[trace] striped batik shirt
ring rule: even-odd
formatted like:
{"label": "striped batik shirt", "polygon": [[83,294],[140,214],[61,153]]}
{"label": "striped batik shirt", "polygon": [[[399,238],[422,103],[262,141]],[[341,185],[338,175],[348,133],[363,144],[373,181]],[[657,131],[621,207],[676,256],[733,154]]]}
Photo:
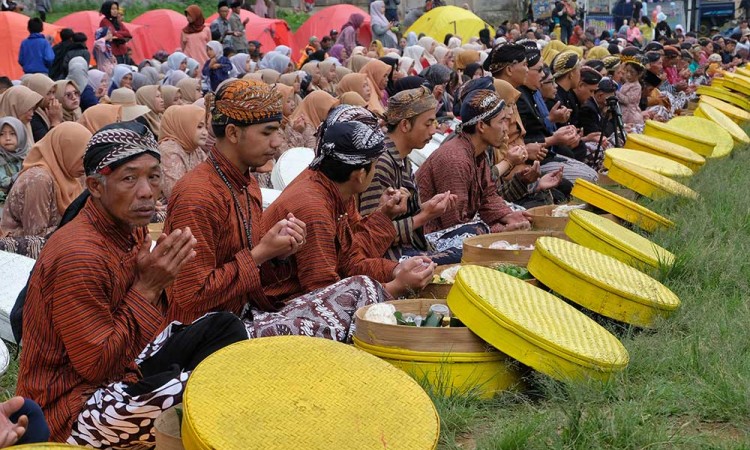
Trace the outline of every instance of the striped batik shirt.
{"label": "striped batik shirt", "polygon": [[136,382],[139,376],[135,359],[142,350],[164,327],[163,308],[154,305],[132,287],[136,275],[137,253],[148,231],[143,227],[132,232],[123,230],[90,198],[78,216],[55,233],[46,244],[37,262],[29,284],[23,316],[24,335],[17,389],[17,395],[33,399],[41,406],[50,429],[52,441],[64,441],[70,435],[73,423],[94,391],[115,381]]}
{"label": "striped batik shirt", "polygon": [[386,135],[385,142],[385,151],[376,162],[374,175],[371,183],[367,190],[359,196],[359,210],[362,215],[367,216],[378,210],[380,198],[388,188],[400,189],[404,187],[410,194],[406,212],[393,220],[393,225],[396,230],[396,237],[384,257],[398,261],[402,254],[401,247],[410,247],[422,251],[429,250],[422,228],[414,228],[413,217],[420,212],[421,203],[410,160],[402,158],[392,139]]}

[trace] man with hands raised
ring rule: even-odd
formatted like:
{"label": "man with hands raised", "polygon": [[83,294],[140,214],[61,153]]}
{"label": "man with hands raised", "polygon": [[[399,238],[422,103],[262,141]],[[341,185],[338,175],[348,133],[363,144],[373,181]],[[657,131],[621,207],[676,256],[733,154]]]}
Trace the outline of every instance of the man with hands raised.
{"label": "man with hands raised", "polygon": [[40,405],[48,422],[52,441],[97,447],[129,448],[137,443],[153,442],[152,426],[159,411],[181,402],[184,388],[190,373],[206,356],[223,347],[248,338],[243,323],[231,313],[219,313],[205,317],[187,326],[166,326],[164,315],[167,305],[165,291],[195,258],[197,241],[189,227],[177,228],[159,237],[153,249],[146,225],[150,222],[161,194],[160,155],[157,144],[147,127],[137,122],[123,122],[104,127],[91,138],[83,160],[88,195],[74,218],[51,236],[40,255],[29,283],[23,313],[23,343],[17,393],[35,401]]}
{"label": "man with hands raised", "polygon": [[375,163],[373,179],[366,191],[359,194],[359,210],[362,215],[368,215],[377,210],[379,197],[384,193],[398,189],[404,193],[406,211],[394,217],[393,225],[396,229],[396,236],[384,257],[398,261],[404,256],[428,255],[436,264],[453,264],[460,263],[462,252],[460,248],[452,248],[439,253],[425,237],[424,225],[455,206],[456,196],[448,192],[442,192],[425,202],[421,202],[419,192],[408,155],[415,149],[424,147],[431,139],[436,130],[437,122],[435,113],[437,102],[427,87],[421,87],[397,93],[389,99],[386,115],[387,131],[384,142],[385,150]]}

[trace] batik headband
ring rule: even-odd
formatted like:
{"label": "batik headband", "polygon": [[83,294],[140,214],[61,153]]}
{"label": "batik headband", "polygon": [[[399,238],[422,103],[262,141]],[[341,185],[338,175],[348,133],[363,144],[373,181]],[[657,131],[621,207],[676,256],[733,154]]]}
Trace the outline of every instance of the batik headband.
{"label": "batik headband", "polygon": [[384,135],[380,129],[375,129],[358,122],[344,122],[331,125],[325,132],[321,148],[321,152],[310,164],[310,168],[317,169],[325,159],[331,159],[350,166],[364,166],[380,156],[384,150]]}
{"label": "batik headband", "polygon": [[427,111],[435,110],[437,106],[437,101],[428,88],[422,86],[418,88],[402,91],[390,98],[388,102],[388,107],[385,115],[387,124],[396,125],[402,120],[411,118],[419,115]]}
{"label": "batik headband", "polygon": [[93,135],[88,144],[84,157],[84,170],[87,175],[99,174],[108,175],[125,163],[145,153],[150,154],[160,161],[161,155],[153,135],[147,127],[135,121],[122,122],[106,126]]}
{"label": "batik headband", "polygon": [[228,81],[220,87],[217,93],[206,97],[206,108],[210,113],[212,125],[223,126],[231,122],[241,125],[250,125],[282,120],[282,96],[274,89],[261,81],[246,79]]}

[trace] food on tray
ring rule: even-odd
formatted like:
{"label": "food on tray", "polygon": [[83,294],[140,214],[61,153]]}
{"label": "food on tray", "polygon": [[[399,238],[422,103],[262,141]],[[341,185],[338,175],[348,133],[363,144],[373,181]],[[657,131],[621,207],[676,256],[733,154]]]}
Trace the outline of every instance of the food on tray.
{"label": "food on tray", "polygon": [[364,319],[368,321],[373,322],[392,325],[396,325],[397,321],[395,316],[396,310],[394,305],[386,303],[380,303],[372,305],[365,313]]}
{"label": "food on tray", "polygon": [[551,211],[551,217],[568,217],[570,212],[574,210],[583,209],[587,206],[584,203],[579,205],[562,205],[558,206]]}

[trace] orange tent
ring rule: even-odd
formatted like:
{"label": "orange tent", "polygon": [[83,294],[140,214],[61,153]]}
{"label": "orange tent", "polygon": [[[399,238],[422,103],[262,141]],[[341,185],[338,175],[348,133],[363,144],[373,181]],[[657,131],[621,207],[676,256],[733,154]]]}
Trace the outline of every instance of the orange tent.
{"label": "orange tent", "polygon": [[[240,16],[242,20],[249,19],[245,27],[246,35],[248,41],[252,40],[259,41],[262,45],[262,52],[267,52],[274,49],[278,45],[292,46],[292,34],[286,21],[279,19],[270,19],[262,18],[248,11],[241,9]],[[218,18],[218,12],[206,19],[208,25]]]}
{"label": "orange tent", "polygon": [[143,27],[149,38],[143,44],[143,51],[150,57],[159,50],[163,50],[170,54],[181,47],[180,39],[182,30],[187,24],[186,17],[178,12],[167,9],[159,9],[146,12],[134,19],[132,23]]}
{"label": "orange tent", "polygon": [[[80,11],[72,13],[57,20],[54,24],[61,28],[70,28],[77,32],[81,32],[87,35],[87,45],[90,51],[94,48],[95,33],[98,28],[103,17],[98,11]],[[134,38],[128,42],[128,47],[133,50],[133,60],[139,62],[147,57],[152,56],[144,50],[145,45],[151,38],[143,31],[141,26],[128,23],[123,23]]]}
{"label": "orange tent", "polygon": [[359,28],[358,39],[361,45],[367,47],[372,39],[372,35],[370,27],[371,20],[369,14],[357,7],[347,4],[341,4],[327,7],[314,14],[295,32],[294,37],[293,54],[296,58],[307,45],[311,36],[315,36],[319,39],[329,34],[333,28],[340,32],[343,25],[348,21],[350,16],[355,13],[359,13],[365,17],[363,25]]}
{"label": "orange tent", "polygon": [[[0,75],[7,76],[12,79],[18,79],[23,76],[23,71],[21,67],[18,63],[18,58],[21,42],[28,36],[27,25],[29,17],[15,12],[0,12],[0,42],[3,42],[0,46]],[[45,23],[43,31],[44,34],[54,36],[55,40],[59,40],[59,32],[61,27]]]}

